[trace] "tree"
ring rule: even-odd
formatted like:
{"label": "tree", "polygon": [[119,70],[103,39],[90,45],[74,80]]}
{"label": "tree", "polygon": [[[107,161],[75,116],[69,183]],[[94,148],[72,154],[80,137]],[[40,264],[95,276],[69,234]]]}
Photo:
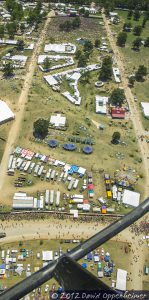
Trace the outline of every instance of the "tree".
{"label": "tree", "polygon": [[76,57],[77,61],[82,54],[82,51],[78,49],[75,54],[75,59]]}
{"label": "tree", "polygon": [[98,39],[96,39],[95,42],[95,48],[99,48],[101,43],[102,42]]}
{"label": "tree", "polygon": [[104,58],[103,61],[102,66],[100,72],[99,79],[102,80],[106,81],[111,79],[113,73],[112,68],[112,60],[110,56],[108,56]]}
{"label": "tree", "polygon": [[145,79],[143,77],[147,75],[147,69],[144,65],[140,65],[138,69],[135,74],[135,77],[137,81],[142,81]]}
{"label": "tree", "polygon": [[12,63],[8,62],[9,63],[6,63],[3,69],[3,76],[6,78],[11,77],[13,74],[13,67]]}
{"label": "tree", "polygon": [[24,32],[25,28],[25,26],[23,22],[22,24],[21,22],[20,27],[21,32]]}
{"label": "tree", "polygon": [[18,40],[16,47],[18,51],[23,51],[24,49],[25,44],[23,40]]}
{"label": "tree", "polygon": [[47,136],[48,132],[49,125],[49,121],[44,119],[38,119],[38,120],[34,122],[33,127],[33,135],[37,138],[43,139]]}
{"label": "tree", "polygon": [[86,67],[87,63],[87,59],[85,55],[83,54],[79,57],[78,62],[78,67]]}
{"label": "tree", "polygon": [[74,18],[71,24],[72,28],[75,29],[80,27],[81,23],[80,19],[81,18],[77,17],[75,18]]}
{"label": "tree", "polygon": [[4,25],[0,25],[0,38],[3,38],[4,36]]}
{"label": "tree", "polygon": [[133,16],[135,21],[138,21],[139,20],[141,15],[139,10],[135,10]]}
{"label": "tree", "polygon": [[14,22],[10,23],[7,23],[6,26],[7,31],[10,38],[14,38],[14,36],[17,30],[17,24]]}
{"label": "tree", "polygon": [[89,10],[85,10],[84,17],[88,18],[89,16]]}
{"label": "tree", "polygon": [[109,101],[112,105],[121,107],[125,99],[125,97],[124,90],[122,89],[116,88],[118,89],[114,89],[110,96]]}
{"label": "tree", "polygon": [[123,27],[123,31],[126,32],[131,32],[132,25],[131,22],[128,22],[124,23]]}
{"label": "tree", "polygon": [[149,37],[147,37],[144,44],[144,47],[149,47]]}
{"label": "tree", "polygon": [[111,143],[114,144],[119,144],[120,138],[120,133],[118,132],[114,132],[112,136],[112,139]]}
{"label": "tree", "polygon": [[127,19],[131,19],[133,15],[133,11],[131,10],[129,10],[127,15]]}
{"label": "tree", "polygon": [[130,78],[129,76],[128,84],[129,82],[129,86],[133,87],[135,82],[135,76],[131,76]]}
{"label": "tree", "polygon": [[117,45],[121,47],[124,47],[127,39],[127,33],[125,32],[120,32],[117,38]]}
{"label": "tree", "polygon": [[43,65],[44,70],[49,70],[49,69],[51,65],[51,63],[48,57],[47,56],[44,60]]}
{"label": "tree", "polygon": [[83,48],[84,52],[90,52],[91,53],[93,49],[93,45],[91,41],[87,40],[86,42],[85,40],[84,49]]}
{"label": "tree", "polygon": [[81,77],[81,82],[85,83],[85,84],[90,82],[90,72],[89,71],[85,71],[85,73],[84,71]]}
{"label": "tree", "polygon": [[138,50],[139,52],[139,47],[140,49],[142,39],[140,38],[136,38],[133,42],[133,44],[132,42],[133,48],[134,50]]}
{"label": "tree", "polygon": [[146,16],[145,18],[144,16],[142,23],[142,28],[145,28],[147,20]]}
{"label": "tree", "polygon": [[135,26],[133,30],[134,35],[139,36],[141,35],[142,31],[142,26]]}

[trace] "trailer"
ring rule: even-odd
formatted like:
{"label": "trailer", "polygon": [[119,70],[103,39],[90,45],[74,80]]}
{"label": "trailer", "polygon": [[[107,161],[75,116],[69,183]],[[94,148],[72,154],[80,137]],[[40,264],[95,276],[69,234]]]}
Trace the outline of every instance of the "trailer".
{"label": "trailer", "polygon": [[49,204],[49,200],[50,192],[49,190],[46,190],[45,195],[45,205],[48,205]]}
{"label": "trailer", "polygon": [[83,199],[76,198],[71,200],[68,202],[71,204],[82,204],[83,203]]}
{"label": "trailer", "polygon": [[26,193],[24,192],[17,192],[13,195],[17,197],[17,196],[20,197],[18,196],[22,197],[25,197],[26,195]]}
{"label": "trailer", "polygon": [[11,154],[9,158],[8,165],[8,170],[11,169],[13,159],[13,155]]}
{"label": "trailer", "polygon": [[79,179],[76,179],[74,183],[73,188],[76,189],[78,187]]}
{"label": "trailer", "polygon": [[97,207],[93,207],[92,211],[93,209],[93,212],[99,212],[100,213],[101,212],[101,208]]}
{"label": "trailer", "polygon": [[32,161],[28,161],[25,166],[24,168],[24,172],[27,172],[30,166],[31,162]]}
{"label": "trailer", "polygon": [[25,161],[24,160],[20,168],[21,172],[22,170],[23,172],[26,165],[27,162]]}
{"label": "trailer", "polygon": [[33,163],[35,162],[31,163],[30,169],[33,170],[34,166],[35,168],[35,163]]}
{"label": "trailer", "polygon": [[69,191],[73,188],[74,180],[75,179],[71,179],[70,183],[69,181],[68,189]]}
{"label": "trailer", "polygon": [[60,191],[57,191],[56,194],[56,206],[58,207],[60,203]]}
{"label": "trailer", "polygon": [[17,163],[17,169],[21,169],[20,168],[23,163],[24,162],[22,158],[19,158],[19,161]]}
{"label": "trailer", "polygon": [[50,204],[53,205],[54,199],[54,190],[51,190],[50,193]]}
{"label": "trailer", "polygon": [[63,171],[60,175],[59,180],[60,181],[61,181],[64,175],[64,173]]}
{"label": "trailer", "polygon": [[5,250],[2,250],[1,259],[4,260],[5,258]]}
{"label": "trailer", "polygon": [[54,180],[55,175],[56,171],[54,170],[52,170],[50,179],[53,180]]}
{"label": "trailer", "polygon": [[16,169],[16,157],[14,157],[12,163],[12,169]]}
{"label": "trailer", "polygon": [[45,166],[40,166],[40,168],[37,175],[39,176],[37,177],[40,177],[43,171],[44,167]]}
{"label": "trailer", "polygon": [[68,174],[66,173],[65,172],[63,179],[64,183],[67,179]]}
{"label": "trailer", "polygon": [[36,174],[37,176],[38,171],[40,167],[41,166],[37,164],[34,170],[34,174]]}
{"label": "trailer", "polygon": [[77,198],[78,199],[83,199],[84,198],[83,195],[79,194],[75,194],[74,196],[73,194],[73,199]]}
{"label": "trailer", "polygon": [[44,205],[44,196],[41,195],[40,198],[40,207],[38,208],[43,209]]}
{"label": "trailer", "polygon": [[37,208],[37,198],[34,198],[34,205],[33,205],[36,210]]}

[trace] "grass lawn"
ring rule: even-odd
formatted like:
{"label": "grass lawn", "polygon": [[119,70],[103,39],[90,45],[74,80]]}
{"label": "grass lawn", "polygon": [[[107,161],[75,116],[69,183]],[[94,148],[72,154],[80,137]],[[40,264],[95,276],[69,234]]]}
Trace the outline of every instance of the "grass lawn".
{"label": "grass lawn", "polygon": [[[66,243],[62,240],[35,240],[33,241],[23,241],[23,245],[19,246],[19,241],[14,243],[8,244],[1,244],[1,250],[15,249],[18,250],[22,249],[33,250],[33,255],[29,254],[29,257],[26,257],[26,260],[22,262],[16,262],[19,263],[23,263],[23,268],[26,269],[28,263],[30,264],[31,272],[35,272],[35,268],[37,267],[41,268],[43,264],[42,262],[42,250],[50,250],[57,251],[61,248],[63,252],[66,252],[68,248],[70,249],[74,248],[77,244],[70,243]],[[130,258],[129,253],[125,254],[125,248],[127,245],[127,243],[117,242],[116,244],[113,240],[105,243],[102,247],[98,248],[100,254],[100,252],[103,247],[106,254],[107,250],[110,254],[110,259],[115,263],[114,271],[111,278],[107,278],[105,276],[102,280],[110,286],[111,286],[111,279],[116,279],[116,272],[117,268],[127,269],[126,266],[130,263]],[[25,271],[23,271],[21,276],[18,275],[14,276],[10,271],[6,271],[7,275],[9,273],[11,277],[0,280],[1,285],[9,287],[15,284],[20,281],[26,277]],[[92,261],[91,262],[87,262],[88,270],[92,272],[97,277],[97,264]],[[50,288],[55,280],[51,278],[51,281],[47,282],[49,284]],[[40,253],[41,257],[40,259],[37,259],[37,255],[38,251]],[[82,259],[78,262],[81,264],[87,260]],[[106,262],[102,262],[102,269],[104,266]],[[45,283],[42,288],[43,294],[44,292]],[[116,245],[117,251],[115,251],[115,245]],[[57,288],[59,283],[56,283]],[[119,253],[119,256],[116,254]]]}
{"label": "grass lawn", "polygon": [[[133,32],[127,33],[127,40],[125,48],[119,48],[122,52],[124,59],[125,69],[128,76],[135,73],[136,70],[138,69],[139,65],[143,65],[147,67],[149,74],[149,48],[142,45],[139,52],[137,52],[131,49],[133,40],[137,39]],[[145,130],[149,130],[149,121],[145,119],[142,113],[140,102],[149,102],[149,88],[148,90],[149,82],[149,76],[148,74],[145,78],[144,82],[135,82],[134,88],[132,88],[132,91],[134,95],[138,98],[138,101],[137,105],[141,115],[142,115],[142,120]],[[126,22],[131,22],[133,28],[138,25],[142,25],[143,17],[142,15],[139,21],[134,21],[133,18],[130,20],[127,19],[127,12],[125,11],[118,11],[118,15],[120,16],[120,23],[117,25],[112,25],[112,30],[114,31],[118,34],[123,28],[123,24]],[[147,21],[146,26],[143,30],[143,31],[141,35],[142,40],[145,40],[148,36],[149,38],[149,21]]]}

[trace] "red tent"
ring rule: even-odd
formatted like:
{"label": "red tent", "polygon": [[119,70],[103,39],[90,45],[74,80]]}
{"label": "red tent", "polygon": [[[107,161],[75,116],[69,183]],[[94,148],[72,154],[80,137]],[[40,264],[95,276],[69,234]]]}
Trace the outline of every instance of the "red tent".
{"label": "red tent", "polygon": [[124,119],[125,117],[125,108],[121,108],[113,107],[112,106],[111,111],[112,118]]}

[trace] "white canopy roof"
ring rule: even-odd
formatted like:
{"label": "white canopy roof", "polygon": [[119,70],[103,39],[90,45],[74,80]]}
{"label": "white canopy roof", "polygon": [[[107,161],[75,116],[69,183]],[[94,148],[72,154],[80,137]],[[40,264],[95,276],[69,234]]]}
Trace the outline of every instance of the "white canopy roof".
{"label": "white canopy roof", "polygon": [[13,113],[4,101],[0,100],[0,124],[4,122],[6,122],[12,119],[14,119],[15,115]]}
{"label": "white canopy roof", "polygon": [[126,283],[127,271],[121,269],[117,269],[117,278],[116,285],[116,289],[124,291],[126,290]]}
{"label": "white canopy roof", "polygon": [[139,205],[140,197],[140,193],[135,192],[125,189],[123,194],[122,201],[125,205],[126,204],[136,207]]}
{"label": "white canopy roof", "polygon": [[53,260],[53,251],[42,251],[42,260],[45,261],[49,261]]}

